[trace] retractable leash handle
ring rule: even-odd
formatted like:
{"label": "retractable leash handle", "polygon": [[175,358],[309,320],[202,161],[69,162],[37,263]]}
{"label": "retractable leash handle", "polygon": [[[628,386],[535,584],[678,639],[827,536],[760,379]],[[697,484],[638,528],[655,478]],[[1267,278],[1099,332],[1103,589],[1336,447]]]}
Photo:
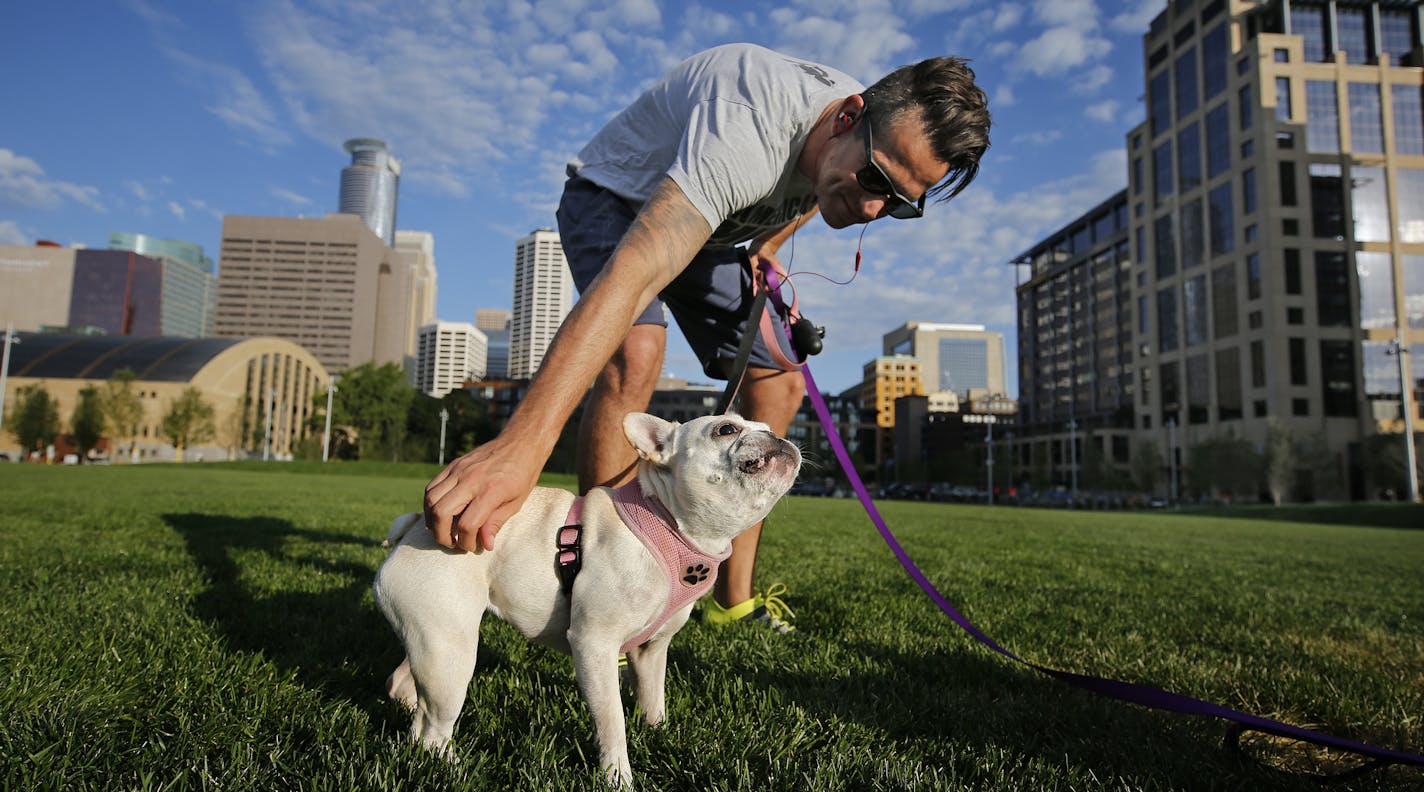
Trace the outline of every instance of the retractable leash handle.
{"label": "retractable leash handle", "polygon": [[[975,639],[1004,657],[1071,685],[1111,698],[1163,711],[1214,717],[1236,724],[1235,737],[1247,729],[1336,749],[1372,758],[1375,762],[1358,770],[1376,769],[1393,763],[1424,767],[1424,756],[1373,746],[1242,712],[1216,704],[1144,685],[1054,669],[1022,659],[990,638],[955,609],[916,565],[885,523],[854,467],[836,428],[834,420],[803,356],[800,366],[806,385],[806,391],[836,457],[873,524],[907,573],[944,614]],[[769,299],[785,315],[786,308],[779,294],[779,280],[775,272],[767,272]]]}

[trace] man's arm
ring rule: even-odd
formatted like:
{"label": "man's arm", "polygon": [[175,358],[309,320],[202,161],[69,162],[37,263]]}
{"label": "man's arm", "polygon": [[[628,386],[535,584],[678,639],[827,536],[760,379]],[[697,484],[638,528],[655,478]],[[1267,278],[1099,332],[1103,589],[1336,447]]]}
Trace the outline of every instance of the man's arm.
{"label": "man's arm", "polygon": [[529,391],[499,436],[451,463],[427,485],[425,501],[426,522],[440,544],[450,547],[493,549],[493,537],[522,504],[535,485],[563,427],[597,375],[623,341],[638,313],[689,264],[713,231],[671,178],[664,179],[631,225],[607,265],[589,286],[560,328],[530,386]]}

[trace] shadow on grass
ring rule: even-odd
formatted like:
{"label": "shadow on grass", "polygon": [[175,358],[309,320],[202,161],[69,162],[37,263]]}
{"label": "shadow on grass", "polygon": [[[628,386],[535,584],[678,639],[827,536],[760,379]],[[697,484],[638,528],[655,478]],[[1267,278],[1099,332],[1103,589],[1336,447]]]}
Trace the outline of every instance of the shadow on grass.
{"label": "shadow on grass", "polygon": [[1327,504],[1249,505],[1185,508],[1176,513],[1186,516],[1198,516],[1357,527],[1415,530],[1424,530],[1424,504],[1392,503],[1367,503]]}

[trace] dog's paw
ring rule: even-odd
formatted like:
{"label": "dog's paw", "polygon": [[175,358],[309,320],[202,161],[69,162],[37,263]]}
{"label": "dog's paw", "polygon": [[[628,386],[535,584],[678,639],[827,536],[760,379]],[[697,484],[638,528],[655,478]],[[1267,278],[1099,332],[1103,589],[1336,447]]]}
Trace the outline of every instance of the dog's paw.
{"label": "dog's paw", "polygon": [[705,581],[713,571],[703,563],[696,563],[686,567],[681,578],[682,582],[688,586],[695,586]]}

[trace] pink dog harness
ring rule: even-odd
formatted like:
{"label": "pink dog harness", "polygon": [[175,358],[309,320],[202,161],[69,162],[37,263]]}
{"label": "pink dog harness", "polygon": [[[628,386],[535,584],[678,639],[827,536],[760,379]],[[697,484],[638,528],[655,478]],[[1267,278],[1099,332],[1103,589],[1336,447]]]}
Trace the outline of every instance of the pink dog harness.
{"label": "pink dog harness", "polygon": [[[731,548],[718,555],[707,554],[691,544],[677,528],[674,519],[660,503],[644,496],[637,479],[608,492],[622,521],[639,539],[655,558],[663,571],[669,588],[667,604],[661,614],[641,633],[623,645],[620,651],[625,652],[646,642],[675,612],[706,593],[714,584],[720,563],[730,556]],[[570,596],[574,577],[581,566],[581,517],[584,498],[575,498],[563,527],[557,533],[557,563],[566,596]]]}

